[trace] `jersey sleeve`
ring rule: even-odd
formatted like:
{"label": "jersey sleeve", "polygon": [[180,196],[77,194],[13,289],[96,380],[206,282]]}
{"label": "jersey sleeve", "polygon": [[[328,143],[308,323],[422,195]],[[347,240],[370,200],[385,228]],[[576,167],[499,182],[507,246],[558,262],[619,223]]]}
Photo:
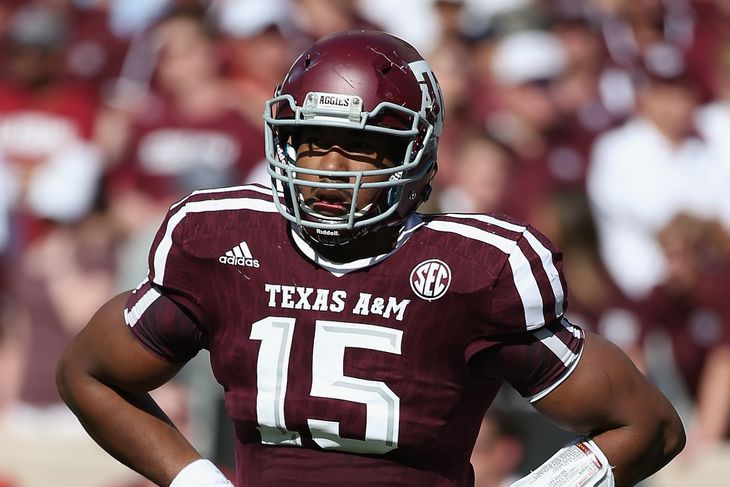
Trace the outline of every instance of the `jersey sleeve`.
{"label": "jersey sleeve", "polygon": [[506,262],[496,278],[493,289],[489,314],[491,324],[508,332],[538,329],[547,323],[551,323],[563,315],[567,302],[566,289],[562,272],[562,253],[543,236],[531,227],[527,227],[510,251]]}
{"label": "jersey sleeve", "polygon": [[563,317],[567,304],[567,292],[562,271],[562,253],[545,237],[528,225],[507,253],[507,257],[490,290],[486,327],[487,331],[477,335],[467,344],[465,358],[474,368],[476,375],[502,379],[511,384],[519,393],[533,401],[545,396],[567,377],[577,364],[582,350],[584,339],[583,331],[570,323]]}
{"label": "jersey sleeve", "polygon": [[183,201],[172,206],[154,239],[149,256],[149,270],[147,278],[129,297],[125,309],[125,320],[141,343],[147,348],[163,359],[172,362],[181,362],[189,360],[202,348],[207,347],[207,334],[204,325],[203,312],[198,299],[199,293],[196,287],[199,280],[195,278],[197,260],[186,251],[186,209]]}
{"label": "jersey sleeve", "polygon": [[144,347],[163,360],[173,363],[184,363],[193,358],[201,349],[206,347],[205,335],[202,330],[189,315],[159,288],[147,280],[129,295],[124,312],[125,321],[134,335]]}
{"label": "jersey sleeve", "polygon": [[533,402],[543,398],[562,383],[576,367],[581,357],[585,336],[583,330],[563,318],[533,331],[507,336],[493,342],[492,346],[475,355],[470,362],[476,375],[481,378],[495,378],[507,382],[524,397]]}

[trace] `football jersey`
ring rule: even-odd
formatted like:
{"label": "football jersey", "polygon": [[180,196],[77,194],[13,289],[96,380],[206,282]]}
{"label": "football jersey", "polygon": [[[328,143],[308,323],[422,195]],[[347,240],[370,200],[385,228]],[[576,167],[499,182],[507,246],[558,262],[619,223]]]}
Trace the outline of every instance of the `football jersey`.
{"label": "football jersey", "polygon": [[583,332],[562,318],[566,301],[558,251],[534,229],[487,215],[412,215],[391,253],[344,264],[334,264],[319,256],[277,211],[269,189],[255,185],[195,192],[171,208],[152,245],[148,279],[130,295],[124,316],[133,333],[147,349],[168,362],[186,362],[202,348],[209,349],[213,373],[225,390],[225,405],[236,432],[237,485],[375,485],[460,486],[474,483],[469,459],[484,413],[505,380],[531,401],[543,397],[565,379],[578,363],[583,341]]}

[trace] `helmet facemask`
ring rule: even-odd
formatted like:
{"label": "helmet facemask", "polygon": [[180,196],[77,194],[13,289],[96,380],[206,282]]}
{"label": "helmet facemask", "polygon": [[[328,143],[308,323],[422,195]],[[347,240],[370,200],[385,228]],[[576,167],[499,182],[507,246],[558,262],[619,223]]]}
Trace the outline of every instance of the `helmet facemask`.
{"label": "helmet facemask", "polygon": [[[305,235],[324,245],[336,245],[346,243],[376,228],[398,223],[405,217],[399,210],[402,198],[423,201],[425,194],[403,195],[408,186],[432,175],[435,158],[435,142],[432,126],[415,111],[384,101],[371,112],[364,112],[359,97],[324,93],[308,93],[303,107],[298,106],[291,95],[281,95],[268,101],[264,118],[266,122],[266,152],[275,193],[285,200],[274,199],[281,214],[288,220],[296,224]],[[379,138],[402,148],[399,155],[394,157],[393,166],[360,171],[337,171],[305,168],[297,165],[298,136],[309,127],[332,128],[345,128],[365,134],[378,134],[390,136]],[[337,190],[350,196],[349,208],[340,215],[326,214],[316,210],[305,197],[305,193],[317,191],[317,188]],[[378,191],[377,196],[365,207],[357,202],[365,191]],[[387,126],[383,120],[399,120],[404,128]],[[283,111],[293,113],[292,117],[282,118],[276,116]]]}

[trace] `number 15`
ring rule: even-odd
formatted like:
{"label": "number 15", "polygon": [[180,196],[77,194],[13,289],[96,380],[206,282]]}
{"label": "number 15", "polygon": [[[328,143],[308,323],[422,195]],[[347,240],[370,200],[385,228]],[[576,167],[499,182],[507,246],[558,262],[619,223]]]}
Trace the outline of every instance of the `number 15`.
{"label": "number 15", "polygon": [[[314,335],[311,396],[336,399],[366,404],[366,419],[365,440],[340,437],[339,422],[314,419],[308,419],[307,423],[314,441],[322,448],[360,453],[383,454],[398,447],[400,398],[383,382],[344,376],[344,354],[346,348],[359,348],[401,355],[402,330],[373,325],[317,320]],[[287,430],[284,414],[284,407],[288,378],[288,367],[296,319],[286,317],[268,317],[253,323],[250,338],[261,342],[257,364],[257,400],[256,405],[258,426],[263,444],[301,446],[300,433]]]}

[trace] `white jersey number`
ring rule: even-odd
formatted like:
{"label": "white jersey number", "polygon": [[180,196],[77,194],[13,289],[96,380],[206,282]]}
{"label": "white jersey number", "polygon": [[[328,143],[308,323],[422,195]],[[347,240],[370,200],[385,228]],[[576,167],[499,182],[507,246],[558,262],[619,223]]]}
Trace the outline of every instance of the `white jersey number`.
{"label": "white jersey number", "polygon": [[[366,405],[366,421],[365,440],[340,437],[338,422],[313,419],[307,420],[313,440],[322,448],[361,453],[382,454],[398,447],[399,397],[383,382],[344,376],[344,354],[347,347],[374,350],[401,355],[402,331],[374,325],[318,320],[315,325],[311,396],[351,401]],[[288,367],[295,323],[295,318],[268,317],[253,324],[250,338],[261,342],[257,366],[257,419],[262,440],[265,444],[301,446],[300,434],[287,429],[284,416],[284,405],[288,375]]]}

